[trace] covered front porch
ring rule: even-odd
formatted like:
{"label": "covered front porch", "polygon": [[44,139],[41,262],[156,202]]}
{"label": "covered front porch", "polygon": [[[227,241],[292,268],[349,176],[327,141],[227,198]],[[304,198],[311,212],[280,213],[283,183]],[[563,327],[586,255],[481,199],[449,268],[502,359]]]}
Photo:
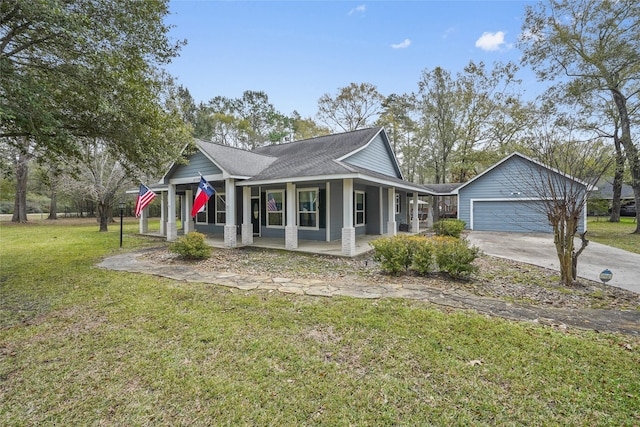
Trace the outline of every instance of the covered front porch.
{"label": "covered front porch", "polygon": [[[210,182],[217,190],[201,217],[190,218],[189,214],[193,201],[195,183],[179,183],[153,188],[160,193],[161,216],[159,233],[149,233],[146,212],[140,217],[140,233],[162,235],[169,241],[174,241],[180,235],[195,231],[203,232],[212,246],[229,248],[251,246],[344,256],[357,256],[370,250],[369,241],[384,236],[392,236],[399,232],[418,233],[425,223],[420,221],[417,215],[412,215],[411,205],[417,206],[419,193],[414,186],[412,194],[406,188],[384,187],[377,183],[361,179],[347,179],[321,182],[285,183],[278,185],[241,185],[233,179],[217,180],[211,178]],[[315,229],[308,224],[309,211],[315,218]],[[270,228],[271,215],[282,222]],[[276,195],[277,201],[272,199],[272,194]]]}

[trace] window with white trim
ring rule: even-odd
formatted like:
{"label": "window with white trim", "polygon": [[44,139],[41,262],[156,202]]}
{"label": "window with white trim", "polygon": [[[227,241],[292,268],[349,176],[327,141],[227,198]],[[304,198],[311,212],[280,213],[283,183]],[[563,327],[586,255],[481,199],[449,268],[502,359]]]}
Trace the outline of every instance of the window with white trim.
{"label": "window with white trim", "polygon": [[401,212],[401,199],[400,194],[396,193],[395,196],[395,214],[400,214]]}
{"label": "window with white trim", "polygon": [[208,222],[208,203],[209,202],[205,203],[204,208],[202,211],[197,212],[196,217],[196,224],[207,224]]}
{"label": "window with white trim", "polygon": [[215,197],[215,224],[226,224],[226,204],[225,193],[216,193],[211,197]]}
{"label": "window with white trim", "polygon": [[266,224],[267,227],[276,228],[280,228],[284,227],[284,190],[272,190],[266,192],[266,203],[267,207]]}
{"label": "window with white trim", "polygon": [[362,191],[355,191],[355,196],[354,200],[355,204],[355,226],[361,226],[365,225],[365,193]]}
{"label": "window with white trim", "polygon": [[298,197],[298,226],[301,228],[307,228],[318,229],[318,188],[313,188],[311,189],[300,189],[297,191]]}

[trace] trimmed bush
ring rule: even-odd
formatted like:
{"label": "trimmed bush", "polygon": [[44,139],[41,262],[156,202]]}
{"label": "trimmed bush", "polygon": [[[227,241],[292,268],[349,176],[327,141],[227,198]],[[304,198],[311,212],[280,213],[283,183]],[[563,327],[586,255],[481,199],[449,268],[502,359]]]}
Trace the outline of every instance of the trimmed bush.
{"label": "trimmed bush", "polygon": [[468,241],[448,236],[435,236],[431,238],[427,238],[420,236],[406,236],[402,235],[374,240],[370,243],[374,248],[374,259],[380,263],[383,271],[396,275],[411,268],[422,276],[434,271],[447,272],[452,278],[463,278],[478,271],[478,267],[471,264],[481,254],[478,247],[469,247]]}
{"label": "trimmed bush", "polygon": [[449,236],[459,238],[462,231],[463,231],[466,224],[464,221],[456,219],[447,219],[438,221],[433,224],[433,228],[437,236]]}
{"label": "trimmed bush", "polygon": [[479,248],[474,246],[470,247],[468,241],[449,237],[436,237],[433,239],[435,248],[435,259],[440,271],[447,272],[452,278],[462,278],[478,271],[478,266],[471,264],[480,254]]}
{"label": "trimmed bush", "polygon": [[370,245],[374,247],[374,259],[380,262],[383,270],[391,274],[396,275],[402,271],[407,271],[413,260],[413,255],[415,248],[415,238],[404,236],[395,236],[393,237],[383,238],[372,241]]}
{"label": "trimmed bush", "polygon": [[420,240],[416,240],[416,245],[414,250],[412,268],[420,274],[425,275],[433,271],[435,267],[434,256],[434,246],[431,241],[431,239],[423,238],[418,239]]}
{"label": "trimmed bush", "polygon": [[169,246],[169,250],[180,255],[185,259],[207,259],[211,254],[212,248],[205,243],[205,235],[197,232],[190,232],[185,236],[181,237]]}

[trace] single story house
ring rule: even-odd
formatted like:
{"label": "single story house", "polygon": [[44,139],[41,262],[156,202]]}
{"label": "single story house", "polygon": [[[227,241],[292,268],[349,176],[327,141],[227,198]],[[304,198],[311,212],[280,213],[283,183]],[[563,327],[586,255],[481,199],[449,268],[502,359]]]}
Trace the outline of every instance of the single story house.
{"label": "single story house", "polygon": [[452,190],[458,197],[458,219],[465,221],[468,229],[481,231],[536,232],[549,233],[553,232],[544,204],[544,200],[549,200],[553,197],[576,202],[578,206],[582,206],[579,222],[579,232],[583,232],[587,228],[586,198],[592,189],[588,184],[547,166],[516,152],[505,158],[469,181]]}
{"label": "single story house", "polygon": [[[202,141],[196,141],[197,151],[189,157],[187,164],[173,164],[158,185],[151,186],[152,190],[160,194],[161,206],[160,232],[170,242],[178,236],[177,215],[181,218],[184,232],[197,231],[207,234],[223,236],[225,247],[237,247],[239,238],[242,245],[252,245],[254,236],[278,238],[283,239],[285,249],[297,249],[299,239],[322,241],[341,241],[342,255],[354,256],[356,239],[365,235],[395,235],[399,229],[419,231],[419,215],[411,215],[410,206],[418,206],[420,196],[429,196],[435,193],[422,186],[405,181],[384,129],[376,127],[275,145],[260,147],[250,151]],[[201,175],[216,191],[202,212],[192,219],[190,215],[194,197]],[[140,229],[143,233],[147,231],[146,213],[142,212]]]}
{"label": "single story house", "polygon": [[[420,198],[427,196],[439,196],[439,215],[463,220],[470,230],[520,232],[553,232],[542,202],[553,196],[546,194],[545,184],[553,183],[555,197],[568,197],[573,193],[585,198],[591,189],[587,184],[518,153],[512,154],[464,184],[436,184],[420,185],[405,181],[384,129],[378,127],[261,147],[250,151],[202,141],[196,141],[196,151],[190,155],[186,164],[177,163],[172,165],[159,183],[150,188],[160,194],[161,208],[160,233],[170,242],[178,237],[178,216],[184,233],[195,231],[222,238],[226,247],[254,244],[254,237],[282,239],[286,250],[298,249],[298,240],[322,242],[340,242],[342,256],[356,255],[356,240],[365,236],[395,235],[399,231],[418,232],[427,210]],[[198,184],[202,175],[215,190],[204,210],[191,219],[190,214]],[[146,209],[140,218],[140,233],[148,233]],[[579,232],[586,230],[586,200],[580,218]]]}

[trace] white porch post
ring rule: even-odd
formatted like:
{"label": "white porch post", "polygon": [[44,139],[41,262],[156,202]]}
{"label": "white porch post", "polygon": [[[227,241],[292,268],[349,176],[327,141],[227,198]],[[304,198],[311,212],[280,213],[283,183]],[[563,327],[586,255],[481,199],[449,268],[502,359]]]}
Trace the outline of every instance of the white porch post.
{"label": "white porch post", "polygon": [[290,250],[298,248],[298,232],[296,222],[296,187],[294,183],[288,182],[286,188],[286,215],[285,238],[285,249]]}
{"label": "white porch post", "polygon": [[183,216],[183,227],[185,236],[190,232],[195,231],[195,224],[193,220],[190,215],[191,213],[191,209],[193,202],[193,190],[190,189],[185,191],[185,200],[183,204],[184,209]]}
{"label": "white porch post", "polygon": [[146,234],[148,231],[148,207],[141,211],[139,219],[139,233],[142,234]]}
{"label": "white porch post", "polygon": [[163,236],[166,236],[166,232],[167,212],[166,214],[167,206],[167,192],[162,191],[160,194],[161,204],[160,230],[160,234]]}
{"label": "white porch post", "polygon": [[243,219],[241,233],[242,245],[249,245],[253,244],[253,225],[251,219],[251,187],[245,186],[243,189],[243,215]]}
{"label": "white porch post", "polygon": [[395,202],[396,196],[395,189],[396,188],[392,187],[388,189],[388,211],[387,234],[390,236],[396,236],[397,232],[395,217]]}
{"label": "white porch post", "polygon": [[418,233],[419,231],[419,212],[418,197],[418,193],[414,190],[413,197],[413,209],[412,228],[412,232],[414,233]]}
{"label": "white porch post", "polygon": [[169,184],[168,189],[168,202],[167,207],[168,211],[167,234],[167,241],[173,241],[177,239],[176,209],[176,188],[175,184]]}
{"label": "white porch post", "polygon": [[326,184],[325,209],[325,223],[326,227],[325,238],[328,243],[331,239],[331,216],[330,211],[331,213],[331,207],[330,203],[331,197],[330,190],[331,186],[331,182],[327,180]]}
{"label": "white porch post", "polygon": [[235,179],[231,178],[227,178],[225,181],[225,211],[226,220],[224,228],[224,241],[225,247],[237,247],[236,214],[236,206]]}
{"label": "white porch post", "polygon": [[353,219],[354,214],[353,209],[353,179],[343,179],[343,217],[342,240],[342,254],[346,256],[354,256],[356,248],[356,234]]}

